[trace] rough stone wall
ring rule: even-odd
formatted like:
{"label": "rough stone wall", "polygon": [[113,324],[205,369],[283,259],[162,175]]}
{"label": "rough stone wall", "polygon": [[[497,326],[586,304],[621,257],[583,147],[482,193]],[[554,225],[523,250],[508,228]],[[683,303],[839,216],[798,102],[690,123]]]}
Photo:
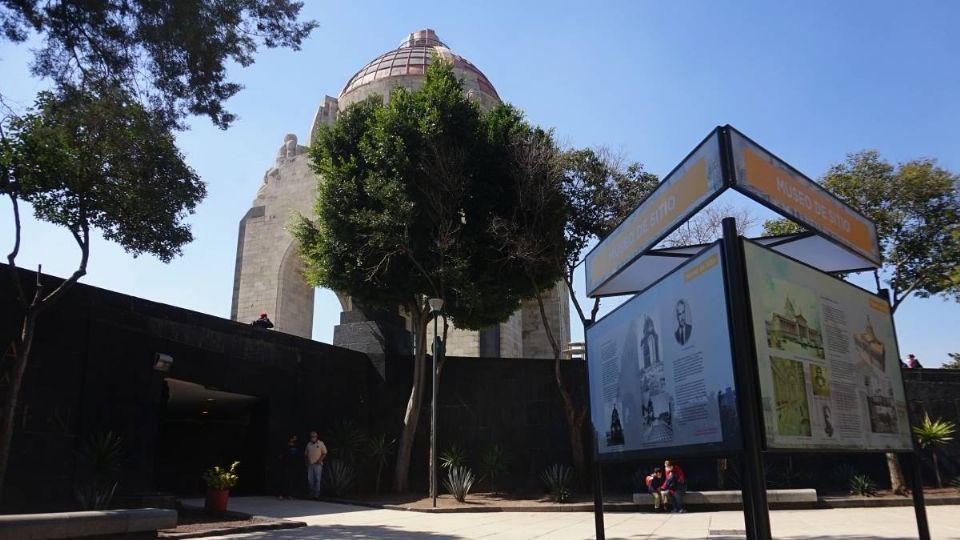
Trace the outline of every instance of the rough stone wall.
{"label": "rough stone wall", "polygon": [[[551,358],[555,355],[544,328],[538,303],[535,299],[524,302],[522,306],[522,337],[523,347],[521,356],[528,358]],[[565,282],[559,281],[555,287],[543,294],[544,300],[544,305],[551,331],[560,347],[562,352],[567,348],[570,341],[570,332],[569,293]]]}
{"label": "rough stone wall", "polygon": [[518,358],[523,357],[523,346],[522,333],[523,315],[521,310],[517,310],[506,322],[500,324],[500,341],[499,356],[502,358]]}
{"label": "rough stone wall", "polygon": [[296,214],[311,215],[317,180],[311,169],[305,147],[298,145],[295,135],[287,135],[274,166],[266,173],[251,210],[243,219],[235,281],[235,304],[232,310],[232,318],[241,322],[248,322],[257,318],[261,312],[266,311],[279,331],[307,338],[311,337],[313,316],[314,290],[306,284],[302,276],[302,264],[293,238],[287,228]]}

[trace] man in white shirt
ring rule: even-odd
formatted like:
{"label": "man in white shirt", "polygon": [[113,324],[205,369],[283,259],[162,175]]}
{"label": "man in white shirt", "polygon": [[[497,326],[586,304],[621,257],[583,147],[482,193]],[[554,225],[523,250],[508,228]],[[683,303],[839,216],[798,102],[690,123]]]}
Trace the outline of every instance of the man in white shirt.
{"label": "man in white shirt", "polygon": [[310,432],[309,439],[304,451],[304,457],[307,466],[309,497],[315,499],[320,497],[323,463],[328,452],[324,443],[320,441],[317,432]]}

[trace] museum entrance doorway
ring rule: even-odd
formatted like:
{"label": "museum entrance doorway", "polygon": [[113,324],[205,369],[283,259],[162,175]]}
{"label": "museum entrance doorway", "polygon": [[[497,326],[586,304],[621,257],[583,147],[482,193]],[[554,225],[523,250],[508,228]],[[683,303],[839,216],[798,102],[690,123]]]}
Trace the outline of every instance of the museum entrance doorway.
{"label": "museum entrance doorway", "polygon": [[240,480],[233,492],[239,494],[260,494],[265,492],[265,482],[267,426],[267,402],[254,396],[213,390],[196,383],[167,378],[165,382],[165,408],[161,417],[157,454],[157,490],[183,495],[200,494],[205,493],[205,485],[201,476],[204,470],[214,465],[228,467],[232,461],[240,461],[239,474]]}

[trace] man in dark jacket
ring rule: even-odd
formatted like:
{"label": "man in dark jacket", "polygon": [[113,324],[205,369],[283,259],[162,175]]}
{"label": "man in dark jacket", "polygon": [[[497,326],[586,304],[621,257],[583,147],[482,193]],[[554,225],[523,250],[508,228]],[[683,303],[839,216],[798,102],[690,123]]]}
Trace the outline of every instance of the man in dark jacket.
{"label": "man in dark jacket", "polygon": [[274,327],[273,323],[268,317],[266,312],[262,312],[259,318],[251,323],[255,327],[266,329],[270,329]]}

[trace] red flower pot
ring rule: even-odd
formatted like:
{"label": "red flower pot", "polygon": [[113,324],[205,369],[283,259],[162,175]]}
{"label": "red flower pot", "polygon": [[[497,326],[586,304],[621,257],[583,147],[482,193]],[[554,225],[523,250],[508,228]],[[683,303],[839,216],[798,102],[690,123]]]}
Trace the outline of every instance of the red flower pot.
{"label": "red flower pot", "polygon": [[209,487],[207,490],[205,505],[205,511],[209,513],[218,514],[226,513],[229,495],[229,490],[217,490]]}

